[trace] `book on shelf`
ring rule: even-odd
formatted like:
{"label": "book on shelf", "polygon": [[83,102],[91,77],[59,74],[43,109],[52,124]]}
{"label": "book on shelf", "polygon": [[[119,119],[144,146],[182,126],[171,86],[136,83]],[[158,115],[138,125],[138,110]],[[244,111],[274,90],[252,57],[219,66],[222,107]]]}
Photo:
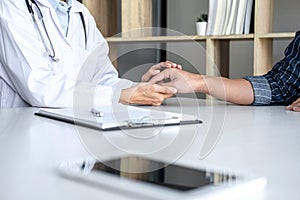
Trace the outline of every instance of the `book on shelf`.
{"label": "book on shelf", "polygon": [[226,11],[226,0],[221,0],[221,1],[219,0],[217,3],[216,12],[215,21],[213,29],[212,35],[220,35],[222,34],[222,30],[224,22]]}
{"label": "book on shelf", "polygon": [[235,30],[234,34],[242,34],[244,29],[245,16],[246,14],[247,0],[239,0],[238,10],[236,19],[236,23]]}
{"label": "book on shelf", "polygon": [[231,0],[225,0],[226,2],[226,9],[224,21],[222,29],[222,33],[220,34],[224,35],[226,34],[226,30],[229,23],[230,16],[231,12],[231,5],[233,1]]}
{"label": "book on shelf", "polygon": [[208,19],[207,28],[206,35],[212,35],[213,28],[215,23],[216,10],[217,0],[209,0],[209,6]]}
{"label": "book on shelf", "polygon": [[244,34],[249,34],[249,33],[254,31],[255,30],[250,30],[254,28],[253,26],[254,24],[254,5],[253,0],[248,0],[247,4],[246,13],[245,19]]}
{"label": "book on shelf", "polygon": [[253,27],[254,19],[253,15],[254,11],[254,0],[209,0],[208,24],[206,35],[219,35],[242,34],[248,34],[253,31],[251,27]]}
{"label": "book on shelf", "polygon": [[237,12],[238,6],[238,0],[230,0],[231,2],[230,15],[228,21],[228,22],[225,26],[225,35],[228,35],[233,34],[233,30],[235,29],[235,25]]}

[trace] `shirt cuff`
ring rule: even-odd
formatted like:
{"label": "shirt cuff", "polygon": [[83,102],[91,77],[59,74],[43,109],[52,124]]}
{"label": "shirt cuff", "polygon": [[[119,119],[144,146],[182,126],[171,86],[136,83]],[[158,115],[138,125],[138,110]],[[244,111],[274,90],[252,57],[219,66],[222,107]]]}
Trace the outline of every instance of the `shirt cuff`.
{"label": "shirt cuff", "polygon": [[[100,85],[92,87],[90,90],[84,89],[85,93],[87,93],[87,91],[93,92],[93,98],[94,98],[93,102],[93,106],[95,107],[99,107],[109,105],[118,104],[120,99],[121,93],[123,89],[132,87],[137,84],[134,83],[134,82],[124,79],[119,79],[119,82],[112,87],[110,86],[106,86]],[[89,101],[88,100],[88,95],[80,95],[83,100],[82,99],[83,102],[87,101],[86,105]]]}
{"label": "shirt cuff", "polygon": [[263,76],[247,76],[243,78],[247,80],[252,84],[252,85],[254,93],[254,100],[253,105],[269,105],[271,101],[272,97],[271,90],[268,80]]}
{"label": "shirt cuff", "polygon": [[126,79],[120,79],[120,80],[117,85],[113,88],[113,92],[111,98],[112,98],[111,100],[112,104],[118,104],[120,99],[121,94],[123,89],[129,88],[134,86],[137,85],[137,84],[133,82]]}

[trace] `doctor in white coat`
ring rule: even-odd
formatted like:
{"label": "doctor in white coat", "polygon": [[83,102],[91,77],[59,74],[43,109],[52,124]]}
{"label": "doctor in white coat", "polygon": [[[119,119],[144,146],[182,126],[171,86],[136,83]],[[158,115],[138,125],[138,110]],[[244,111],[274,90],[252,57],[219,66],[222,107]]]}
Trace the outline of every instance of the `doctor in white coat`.
{"label": "doctor in white coat", "polygon": [[[176,93],[176,89],[168,87],[145,83],[135,84],[130,81],[118,78],[118,74],[108,57],[108,45],[104,38],[97,28],[94,19],[84,5],[74,0],[63,1],[55,0],[0,0],[0,107],[22,107],[26,106],[49,107],[69,107],[73,106],[73,96],[75,88],[80,84],[95,87],[95,101],[102,99],[124,103],[144,104],[153,105],[160,105],[165,99],[170,97]],[[96,48],[99,50],[98,55],[101,59],[89,80],[78,81],[78,75],[85,60],[90,53]],[[163,67],[176,67],[176,64],[168,62],[158,64],[154,68],[158,70]]]}

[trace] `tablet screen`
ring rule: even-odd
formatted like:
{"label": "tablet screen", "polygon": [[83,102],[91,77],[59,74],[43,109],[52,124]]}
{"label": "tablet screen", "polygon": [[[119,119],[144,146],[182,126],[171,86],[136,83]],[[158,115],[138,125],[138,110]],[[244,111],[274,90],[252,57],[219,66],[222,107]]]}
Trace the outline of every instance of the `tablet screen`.
{"label": "tablet screen", "polygon": [[[125,157],[111,160],[104,162],[96,162],[88,167],[90,172],[105,172],[119,177],[124,178],[145,182],[170,188],[181,191],[188,191],[206,186],[213,185],[219,185],[229,183],[233,183],[238,179],[235,175],[228,173],[222,172],[208,171],[204,169],[195,169],[177,165],[175,164],[171,164],[167,165],[162,162],[140,157],[130,157]],[[83,171],[86,166],[88,165],[84,162],[81,167]]]}

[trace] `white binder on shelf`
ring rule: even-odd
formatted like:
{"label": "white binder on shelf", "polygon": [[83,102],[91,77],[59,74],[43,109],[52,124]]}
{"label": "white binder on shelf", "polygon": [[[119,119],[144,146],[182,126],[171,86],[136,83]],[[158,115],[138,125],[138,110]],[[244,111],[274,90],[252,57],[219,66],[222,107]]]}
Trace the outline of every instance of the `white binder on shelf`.
{"label": "white binder on shelf", "polygon": [[236,19],[235,34],[243,34],[243,32],[245,24],[246,11],[247,5],[247,0],[239,0],[238,10]]}
{"label": "white binder on shelf", "polygon": [[244,34],[249,34],[250,32],[251,20],[252,12],[254,12],[253,4],[253,0],[248,0],[246,10],[245,23],[244,30]]}

